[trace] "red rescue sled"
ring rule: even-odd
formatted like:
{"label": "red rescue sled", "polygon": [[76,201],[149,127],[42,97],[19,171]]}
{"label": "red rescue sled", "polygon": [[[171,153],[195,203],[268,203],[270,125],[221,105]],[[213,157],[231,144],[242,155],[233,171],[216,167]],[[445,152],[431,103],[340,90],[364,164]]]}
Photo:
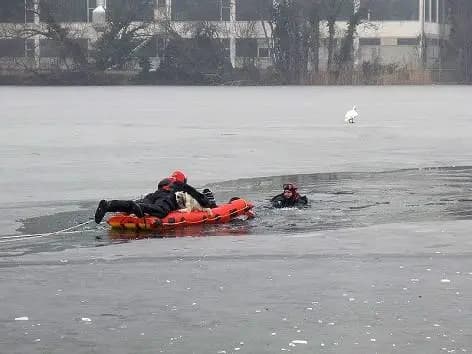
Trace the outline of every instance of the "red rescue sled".
{"label": "red rescue sled", "polygon": [[211,213],[207,211],[198,211],[186,212],[174,211],[170,213],[164,218],[160,218],[153,216],[147,216],[139,218],[132,214],[118,214],[111,217],[106,221],[112,229],[139,230],[153,230],[155,231],[173,229],[193,225],[208,224],[227,223],[239,216],[245,216],[250,219],[254,217],[252,210],[253,204],[243,199],[235,199],[226,204],[219,205],[218,207],[211,209]]}

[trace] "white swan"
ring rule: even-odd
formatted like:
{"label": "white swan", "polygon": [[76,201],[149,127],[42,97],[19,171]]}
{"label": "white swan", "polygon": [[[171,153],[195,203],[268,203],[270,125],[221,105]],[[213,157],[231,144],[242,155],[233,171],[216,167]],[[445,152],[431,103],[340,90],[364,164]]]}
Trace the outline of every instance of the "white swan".
{"label": "white swan", "polygon": [[345,122],[348,123],[352,124],[356,122],[353,120],[359,116],[355,105],[352,109],[347,112],[346,111],[345,118]]}

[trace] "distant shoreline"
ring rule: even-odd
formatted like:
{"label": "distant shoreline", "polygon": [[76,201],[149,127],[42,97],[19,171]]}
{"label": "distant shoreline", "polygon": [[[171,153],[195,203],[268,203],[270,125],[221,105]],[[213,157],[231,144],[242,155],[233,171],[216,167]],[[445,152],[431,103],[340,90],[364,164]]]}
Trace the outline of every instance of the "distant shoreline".
{"label": "distant shoreline", "polygon": [[192,86],[334,86],[344,86],[348,85],[359,86],[421,85],[430,85],[434,84],[441,85],[467,85],[471,83],[458,80],[456,70],[408,70],[404,69],[389,72],[376,73],[363,71],[310,73],[302,83],[290,83],[285,81],[280,77],[268,71],[261,72],[255,77],[245,72],[234,72],[230,75],[224,76],[212,73],[185,73],[176,77],[170,77],[164,73],[158,71],[142,73],[131,71],[94,72],[78,71],[34,72],[4,72],[0,74],[0,86],[42,86],[46,85],[59,86],[114,86],[121,85]]}

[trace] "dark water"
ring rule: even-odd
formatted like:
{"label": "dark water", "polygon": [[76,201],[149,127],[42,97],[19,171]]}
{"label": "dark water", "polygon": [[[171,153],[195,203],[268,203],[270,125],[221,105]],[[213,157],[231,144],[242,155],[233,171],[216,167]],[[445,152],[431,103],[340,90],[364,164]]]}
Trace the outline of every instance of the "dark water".
{"label": "dark water", "polygon": [[[2,255],[11,256],[46,251],[55,251],[76,247],[96,247],[118,242],[128,242],[134,239],[154,237],[259,235],[263,237],[268,234],[296,234],[335,229],[356,228],[379,224],[422,222],[429,221],[470,219],[472,215],[472,167],[445,167],[443,168],[409,169],[385,172],[358,173],[323,173],[234,180],[208,185],[214,192],[218,201],[223,202],[234,196],[239,196],[254,202],[257,217],[251,221],[236,220],[230,224],[218,225],[207,225],[176,230],[163,233],[110,231],[106,223],[97,226],[92,222],[72,231],[41,237],[8,240],[2,239]],[[25,219],[20,230],[22,234],[48,233],[67,228],[90,220],[96,206],[96,202],[84,202],[79,210]],[[270,197],[278,193],[285,182],[292,182],[298,185],[301,193],[307,195],[311,204],[306,208],[272,209],[269,202]]]}

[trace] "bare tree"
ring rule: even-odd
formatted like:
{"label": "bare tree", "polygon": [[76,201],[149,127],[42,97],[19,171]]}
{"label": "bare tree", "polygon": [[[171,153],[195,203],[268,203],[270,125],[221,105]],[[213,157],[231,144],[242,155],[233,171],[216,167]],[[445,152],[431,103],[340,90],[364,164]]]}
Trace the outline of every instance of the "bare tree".
{"label": "bare tree", "polygon": [[353,58],[352,56],[354,48],[353,49],[354,36],[356,32],[358,26],[362,20],[362,9],[357,9],[351,16],[348,22],[348,26],[345,33],[339,52],[336,56],[337,72],[348,70],[352,70]]}
{"label": "bare tree", "polygon": [[[225,48],[218,29],[213,23],[205,21],[191,22],[180,31],[177,31],[171,27],[168,28],[166,34],[166,45],[162,52],[161,63],[156,75],[158,81],[169,83],[184,82],[189,83],[221,81],[221,77],[227,68],[231,66],[226,54]],[[180,34],[185,33],[185,38]]]}
{"label": "bare tree", "polygon": [[81,30],[73,29],[67,25],[62,24],[55,18],[54,11],[50,6],[47,0],[42,0],[40,4],[39,8],[30,8],[26,10],[36,15],[40,16],[42,21],[40,25],[30,24],[26,24],[21,31],[21,37],[28,39],[37,36],[49,40],[53,42],[59,59],[58,68],[65,67],[66,70],[83,70],[88,66],[87,53],[87,48],[78,40],[84,36]]}
{"label": "bare tree", "polygon": [[321,4],[322,0],[312,0],[308,2],[307,11],[308,19],[311,29],[311,39],[310,43],[311,57],[313,65],[314,71],[318,74],[319,68],[319,61],[320,39],[320,25],[322,17],[322,11]]}
{"label": "bare tree", "polygon": [[301,83],[306,77],[308,58],[307,44],[309,31],[308,30],[305,16],[303,14],[301,5],[294,0],[283,0],[274,6],[274,15],[271,23],[274,57],[276,66],[283,77],[285,82],[290,83]]}
{"label": "bare tree", "polygon": [[322,9],[324,11],[322,0],[286,0],[280,2],[274,6],[274,13],[273,20],[268,24],[271,26],[273,42],[273,59],[280,72],[283,73],[287,82],[307,83],[311,69],[317,72],[319,68],[320,24],[323,17]]}
{"label": "bare tree", "polygon": [[121,69],[127,62],[138,58],[139,50],[146,46],[154,37],[157,26],[153,16],[138,16],[153,3],[153,0],[140,0],[138,1],[121,1],[121,6],[107,7],[107,22],[102,34],[94,45],[92,52],[92,57],[98,70]]}
{"label": "bare tree", "polygon": [[[92,50],[89,54],[88,45],[88,38],[94,31],[91,27],[83,24],[74,24],[61,21],[60,12],[54,7],[55,1],[41,0],[38,7],[31,1],[25,10],[29,13],[40,18],[40,23],[31,23],[2,26],[4,36],[26,40],[30,43],[41,43],[41,51],[49,50],[51,56],[58,60],[47,59],[49,63],[56,63],[54,70],[68,72],[94,72],[121,68],[128,62],[132,62],[139,57],[139,51],[153,40],[158,26],[154,21],[154,0],[140,0],[136,1],[120,0],[108,1],[116,5],[108,8],[106,22],[96,42],[92,44]],[[30,65],[24,68],[34,73],[44,71],[45,67]],[[50,71],[54,66],[48,65]]]}
{"label": "bare tree", "polygon": [[335,49],[336,22],[341,12],[346,4],[352,4],[352,0],[322,0],[323,14],[327,22],[328,32],[328,57],[327,70],[331,71],[334,59]]}

